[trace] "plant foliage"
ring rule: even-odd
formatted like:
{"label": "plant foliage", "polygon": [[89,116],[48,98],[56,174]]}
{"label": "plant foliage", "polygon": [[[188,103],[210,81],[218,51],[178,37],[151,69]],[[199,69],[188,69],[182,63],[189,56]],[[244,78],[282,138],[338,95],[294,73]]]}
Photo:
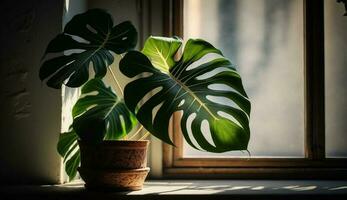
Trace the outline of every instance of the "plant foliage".
{"label": "plant foliage", "polygon": [[[242,84],[241,78],[229,60],[224,57],[220,51],[204,40],[198,39],[190,39],[185,46],[183,53],[180,59],[176,61],[175,56],[182,44],[181,40],[177,38],[150,37],[146,42],[142,53],[137,51],[129,51],[120,62],[120,71],[129,78],[137,77],[125,87],[124,99],[129,109],[134,113],[141,124],[154,135],[169,144],[173,144],[169,136],[168,129],[170,119],[174,113],[179,111],[183,112],[180,121],[181,131],[186,141],[194,148],[211,152],[222,152],[234,150],[246,150],[250,136],[249,119],[251,106]],[[214,100],[213,97],[221,98],[234,102],[234,107]],[[203,133],[202,123],[208,123],[208,132]],[[221,84],[226,87],[222,89],[213,87],[213,84]],[[212,141],[207,140],[209,136]]]}
{"label": "plant foliage", "polygon": [[92,65],[95,73],[95,77],[100,78],[104,77],[107,71],[107,67],[113,63],[114,59],[112,53],[121,54],[135,47],[137,42],[137,32],[134,26],[128,20],[113,27],[113,21],[110,14],[100,9],[93,9],[84,13],[74,16],[66,25],[63,32],[55,37],[49,44],[45,52],[45,56],[50,53],[57,53],[61,56],[51,58],[44,61],[40,69],[39,75],[41,80],[47,80],[47,86],[58,89],[63,83],[70,87],[78,87],[84,84],[89,78],[89,66]]}

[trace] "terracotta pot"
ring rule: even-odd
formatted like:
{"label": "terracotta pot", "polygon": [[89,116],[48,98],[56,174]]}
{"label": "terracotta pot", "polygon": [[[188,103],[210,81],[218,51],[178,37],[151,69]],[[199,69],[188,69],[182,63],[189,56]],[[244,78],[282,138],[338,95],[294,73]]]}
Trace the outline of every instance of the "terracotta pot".
{"label": "terracotta pot", "polygon": [[146,167],[147,161],[147,149],[149,141],[145,140],[141,141],[135,141],[119,140],[117,141],[104,141],[98,144],[90,144],[79,141],[81,156],[81,167],[78,169],[82,178],[85,182],[88,189],[101,189],[124,190],[140,190],[150,169]]}

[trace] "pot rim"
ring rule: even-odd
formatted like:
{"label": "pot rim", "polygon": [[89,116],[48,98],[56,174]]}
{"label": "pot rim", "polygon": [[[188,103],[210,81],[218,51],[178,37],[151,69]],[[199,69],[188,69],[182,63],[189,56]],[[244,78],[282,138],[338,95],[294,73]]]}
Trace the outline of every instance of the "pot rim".
{"label": "pot rim", "polygon": [[91,169],[80,167],[78,167],[78,171],[92,172],[99,173],[97,172],[102,173],[126,173],[143,172],[148,172],[150,171],[150,167],[139,168],[133,169],[98,169],[100,170],[95,169]]}
{"label": "pot rim", "polygon": [[149,145],[150,141],[148,140],[104,140],[101,142],[96,144],[92,143],[87,143],[81,140],[78,140],[78,144],[85,146],[100,146],[98,145],[105,146],[111,146],[128,147],[146,147]]}

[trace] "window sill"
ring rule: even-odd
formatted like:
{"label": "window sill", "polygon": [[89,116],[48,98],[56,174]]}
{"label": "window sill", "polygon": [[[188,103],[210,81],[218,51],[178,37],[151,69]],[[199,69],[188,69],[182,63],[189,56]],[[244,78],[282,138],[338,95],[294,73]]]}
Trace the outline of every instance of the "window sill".
{"label": "window sill", "polygon": [[190,199],[216,199],[214,195],[218,195],[218,199],[267,199],[271,196],[271,199],[316,199],[316,197],[330,199],[345,199],[347,196],[347,181],[310,180],[148,180],[145,184],[144,189],[140,191],[115,193],[105,192],[94,192],[85,190],[82,182],[75,182],[67,184],[59,185],[23,186],[2,186],[0,190],[2,197],[7,197],[11,199],[63,199],[84,199],[88,198],[115,199],[152,199],[155,195],[155,199],[176,199],[186,199],[188,195]]}

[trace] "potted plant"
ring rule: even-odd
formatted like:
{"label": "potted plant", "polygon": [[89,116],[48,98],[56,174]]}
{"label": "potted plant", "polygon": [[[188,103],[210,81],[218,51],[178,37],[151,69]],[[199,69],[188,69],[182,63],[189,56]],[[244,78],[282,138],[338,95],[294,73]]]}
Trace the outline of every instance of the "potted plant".
{"label": "potted plant", "polygon": [[[40,79],[45,81],[49,87],[59,89],[63,84],[69,87],[79,87],[83,85],[81,89],[81,98],[77,101],[72,110],[73,122],[69,131],[60,135],[57,147],[59,153],[64,159],[66,172],[71,180],[75,177],[78,169],[86,183],[86,187],[93,188],[111,188],[125,190],[134,190],[141,189],[144,180],[150,170],[146,166],[146,154],[148,142],[144,140],[136,141],[122,140],[135,126],[137,122],[134,116],[127,108],[122,99],[118,97],[110,87],[106,87],[102,79],[106,75],[107,71],[112,72],[110,65],[114,62],[114,54],[121,54],[135,47],[137,42],[137,32],[134,26],[129,22],[124,22],[114,26],[111,16],[104,11],[97,8],[75,16],[66,24],[63,33],[59,34],[49,43],[45,53],[45,59],[40,69]],[[93,66],[95,77],[89,81],[89,65]]]}
{"label": "potted plant", "polygon": [[66,162],[66,171],[71,181],[74,177],[78,169],[81,176],[86,183],[86,187],[92,189],[137,190],[141,189],[149,170],[146,164],[148,140],[123,140],[136,124],[136,120],[133,114],[127,108],[123,101],[113,92],[111,88],[105,86],[101,79],[95,78],[84,84],[81,90],[82,96],[75,104],[72,111],[74,121],[69,132],[61,134],[57,146],[59,154],[63,157]]}
{"label": "potted plant", "polygon": [[[75,49],[81,49],[85,51],[48,59],[42,65],[40,71],[40,80],[47,80],[47,85],[53,88],[60,88],[63,83],[69,87],[82,87],[82,96],[73,107],[73,114],[74,120],[70,131],[61,135],[58,145],[58,151],[66,162],[66,170],[71,178],[75,176],[80,160],[78,145],[81,150],[81,165],[79,171],[87,186],[93,188],[107,187],[115,189],[129,190],[140,189],[149,169],[145,165],[146,148],[149,141],[136,141],[123,139],[136,124],[135,117],[146,130],[166,143],[173,145],[168,132],[170,117],[176,112],[182,112],[180,121],[182,133],[188,144],[197,149],[212,152],[221,152],[247,149],[250,133],[249,126],[250,104],[242,85],[241,78],[231,63],[224,57],[220,51],[204,40],[198,39],[190,39],[185,46],[184,50],[179,59],[175,59],[183,42],[179,38],[149,37],[146,42],[141,52],[132,50],[135,46],[137,37],[136,30],[128,21],[113,27],[113,23],[110,15],[98,8],[76,16],[66,25],[64,32],[51,41],[47,48],[46,53],[55,53]],[[113,73],[110,67],[114,59],[113,53],[126,55],[121,59],[119,65],[121,72],[132,80],[125,87],[123,100],[114,93],[111,88],[106,87],[101,78],[109,71],[113,76],[118,88],[117,74]],[[231,106],[215,101],[210,97],[222,97],[234,102],[236,106]],[[201,127],[202,123],[207,123],[212,142],[207,139]],[[89,67],[92,63],[95,74],[95,78],[88,81]],[[216,88],[212,84],[222,84],[228,88]],[[78,42],[72,35],[79,37],[84,42]],[[133,174],[134,182],[126,178]],[[126,146],[123,150],[113,150]],[[186,125],[190,119],[191,126]],[[103,159],[110,161],[106,163]],[[140,177],[138,181],[134,179]]]}

